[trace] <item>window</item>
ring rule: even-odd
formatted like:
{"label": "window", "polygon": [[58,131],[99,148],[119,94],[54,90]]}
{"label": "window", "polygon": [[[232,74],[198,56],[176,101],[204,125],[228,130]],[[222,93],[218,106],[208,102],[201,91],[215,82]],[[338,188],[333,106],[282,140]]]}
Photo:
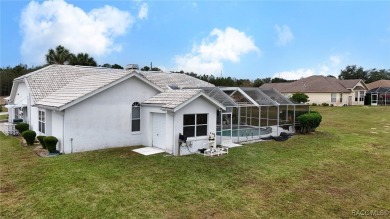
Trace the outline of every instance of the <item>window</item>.
{"label": "window", "polygon": [[365,91],[360,91],[359,101],[363,102],[364,100],[364,95],[365,97],[364,92]]}
{"label": "window", "polygon": [[356,103],[358,100],[358,96],[359,92],[357,91],[355,91],[355,99]]}
{"label": "window", "polygon": [[140,131],[140,103],[138,102],[134,102],[132,105],[132,132],[135,132]]}
{"label": "window", "polygon": [[340,93],[340,103],[344,102],[343,101],[343,93]]}
{"label": "window", "polygon": [[336,102],[336,97],[337,93],[331,93],[331,100],[332,104],[334,102]]}
{"label": "window", "polygon": [[45,133],[45,111],[41,110],[39,110],[38,113],[39,113],[38,118],[38,128],[39,132],[44,133]]}
{"label": "window", "polygon": [[189,114],[183,116],[183,134],[187,137],[192,137],[207,136],[208,127],[207,122],[208,121],[207,114]]}

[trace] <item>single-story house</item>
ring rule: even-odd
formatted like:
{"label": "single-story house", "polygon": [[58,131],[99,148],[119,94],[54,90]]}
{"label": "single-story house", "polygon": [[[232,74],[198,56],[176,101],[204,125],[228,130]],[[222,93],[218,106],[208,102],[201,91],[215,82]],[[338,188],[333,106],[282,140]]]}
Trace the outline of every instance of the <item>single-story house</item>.
{"label": "single-story house", "polygon": [[[15,119],[22,120],[30,125],[30,129],[38,133],[37,135],[54,136],[58,138],[57,150],[63,153],[81,152],[114,147],[142,145],[156,147],[174,155],[183,155],[196,152],[209,143],[210,132],[216,134],[216,144],[226,144],[252,140],[259,140],[263,137],[294,131],[295,117],[310,110],[307,105],[294,104],[277,91],[257,88],[218,88],[211,84],[185,74],[141,71],[134,69],[125,70],[96,67],[61,65],[51,65],[14,79],[8,105],[9,111],[9,126],[14,127],[12,123]],[[188,140],[186,145],[178,140],[184,136]]]}
{"label": "single-story house", "polygon": [[367,95],[369,95],[371,101],[371,105],[382,105],[386,106],[390,105],[390,80],[380,80],[367,84],[367,86],[369,90],[367,91]]}
{"label": "single-story house", "polygon": [[183,152],[179,151],[178,141],[179,135],[184,130],[196,148],[209,140],[207,137],[209,132],[216,132],[216,118],[217,110],[226,109],[223,105],[206,95],[200,89],[170,90],[170,86],[191,88],[204,87],[215,87],[213,85],[184,74],[172,73],[131,71],[93,67],[62,65],[51,65],[37,71],[22,76],[14,80],[8,107],[10,112],[9,123],[18,118],[30,124],[30,129],[36,131],[38,135],[51,135],[60,139],[56,149],[64,153],[79,152],[114,147],[137,145],[155,146],[165,150],[175,155],[187,153],[184,147]]}
{"label": "single-story house", "polygon": [[352,105],[364,105],[364,100],[366,93],[368,89],[366,85],[362,80],[358,79],[341,80],[333,77],[327,77],[319,75],[315,75],[309,77],[298,80],[293,82],[285,83],[270,83],[264,84],[259,88],[268,89],[275,89],[287,97],[291,97],[295,93],[304,93],[309,96],[309,104],[314,104],[312,103],[321,104],[323,103],[332,104],[335,106]]}

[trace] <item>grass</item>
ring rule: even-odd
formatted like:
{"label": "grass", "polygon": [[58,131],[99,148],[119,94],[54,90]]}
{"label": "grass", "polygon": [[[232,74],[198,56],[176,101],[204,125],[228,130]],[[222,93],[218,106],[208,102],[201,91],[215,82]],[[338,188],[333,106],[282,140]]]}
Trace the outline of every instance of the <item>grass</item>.
{"label": "grass", "polygon": [[8,115],[0,115],[0,120],[7,120],[8,119]]}
{"label": "grass", "polygon": [[264,142],[231,149],[228,155],[213,158],[196,155],[177,157],[162,155],[144,156],[133,153],[131,148],[122,148],[64,155],[50,158],[40,158],[34,154],[31,147],[21,147],[17,138],[0,135],[0,183],[0,218],[24,218],[28,217],[51,218],[250,218],[258,217],[269,218],[318,218],[353,217],[353,211],[362,210],[384,210],[390,213],[390,128],[385,126],[390,126],[390,107],[312,107],[323,115],[323,122],[316,133],[307,135],[298,135],[285,142]]}

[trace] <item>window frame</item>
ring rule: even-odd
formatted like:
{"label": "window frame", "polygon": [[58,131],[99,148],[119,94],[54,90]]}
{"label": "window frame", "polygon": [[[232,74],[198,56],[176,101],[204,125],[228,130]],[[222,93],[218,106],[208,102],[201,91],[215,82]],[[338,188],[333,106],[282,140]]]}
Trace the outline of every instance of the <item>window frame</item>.
{"label": "window frame", "polygon": [[[183,130],[183,135],[190,138],[205,137],[207,137],[209,128],[209,114],[207,113],[195,113],[191,114],[183,114],[183,120],[182,124]],[[193,115],[194,117],[194,124],[189,124],[185,125],[186,120],[185,119],[186,116],[191,116]],[[185,128],[190,128],[188,127],[193,127],[193,136],[189,135],[186,135]],[[205,123],[198,123],[198,116],[200,116],[201,115],[205,115],[206,117]],[[206,129],[206,130],[204,134],[198,135],[198,131],[200,131],[200,127],[204,127],[205,125]]]}
{"label": "window frame", "polygon": [[38,112],[38,131],[41,133],[45,134],[46,132],[46,111],[41,109],[39,109]]}
{"label": "window frame", "polygon": [[331,93],[331,103],[335,103],[337,100],[337,93]]}
{"label": "window frame", "polygon": [[360,102],[364,102],[365,96],[365,92],[363,91],[359,91],[359,100]]}
{"label": "window frame", "polygon": [[[133,102],[131,110],[131,132],[140,132],[141,130],[141,106],[139,102]],[[136,108],[137,109],[139,110],[139,116],[137,117],[136,118],[134,112]],[[138,125],[138,129],[135,129],[134,121],[135,123],[137,120],[139,124]]]}
{"label": "window frame", "polygon": [[359,96],[358,98],[359,92],[357,91],[355,91],[355,102],[358,102],[359,98]]}

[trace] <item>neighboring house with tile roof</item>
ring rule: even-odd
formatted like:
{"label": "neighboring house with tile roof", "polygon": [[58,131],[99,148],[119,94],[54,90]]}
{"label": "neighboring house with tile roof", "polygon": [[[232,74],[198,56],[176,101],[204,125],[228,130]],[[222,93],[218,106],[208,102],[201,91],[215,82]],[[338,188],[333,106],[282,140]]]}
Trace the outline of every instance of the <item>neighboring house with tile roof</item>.
{"label": "neighboring house with tile roof", "polygon": [[371,101],[371,105],[380,105],[389,106],[390,104],[390,80],[380,80],[367,84],[367,86],[369,89],[369,91],[367,91],[367,95],[370,97]]}
{"label": "neighboring house with tile roof", "polygon": [[304,93],[309,96],[309,104],[315,103],[318,104],[326,103],[336,105],[334,106],[353,105],[364,105],[364,99],[366,92],[368,89],[364,82],[359,79],[344,80],[340,80],[336,78],[317,75],[315,75],[292,82],[286,83],[270,83],[264,84],[259,88],[270,89],[275,89],[287,97],[291,97],[295,93]]}
{"label": "neighboring house with tile roof", "polygon": [[[13,85],[8,106],[10,114],[9,123],[16,119],[21,119],[30,124],[30,129],[36,131],[38,135],[52,135],[59,139],[57,150],[66,153],[95,150],[105,148],[137,145],[152,146],[163,149],[175,155],[188,153],[187,149],[178,146],[179,133],[185,132],[193,143],[193,150],[207,142],[209,132],[216,132],[216,122],[217,110],[224,109],[224,106],[212,98],[204,94],[200,87],[215,87],[208,83],[184,74],[156,72],[146,72],[135,70],[130,71],[95,67],[60,65],[51,65],[15,79]],[[179,88],[193,88],[186,90],[172,90],[172,87]]]}

